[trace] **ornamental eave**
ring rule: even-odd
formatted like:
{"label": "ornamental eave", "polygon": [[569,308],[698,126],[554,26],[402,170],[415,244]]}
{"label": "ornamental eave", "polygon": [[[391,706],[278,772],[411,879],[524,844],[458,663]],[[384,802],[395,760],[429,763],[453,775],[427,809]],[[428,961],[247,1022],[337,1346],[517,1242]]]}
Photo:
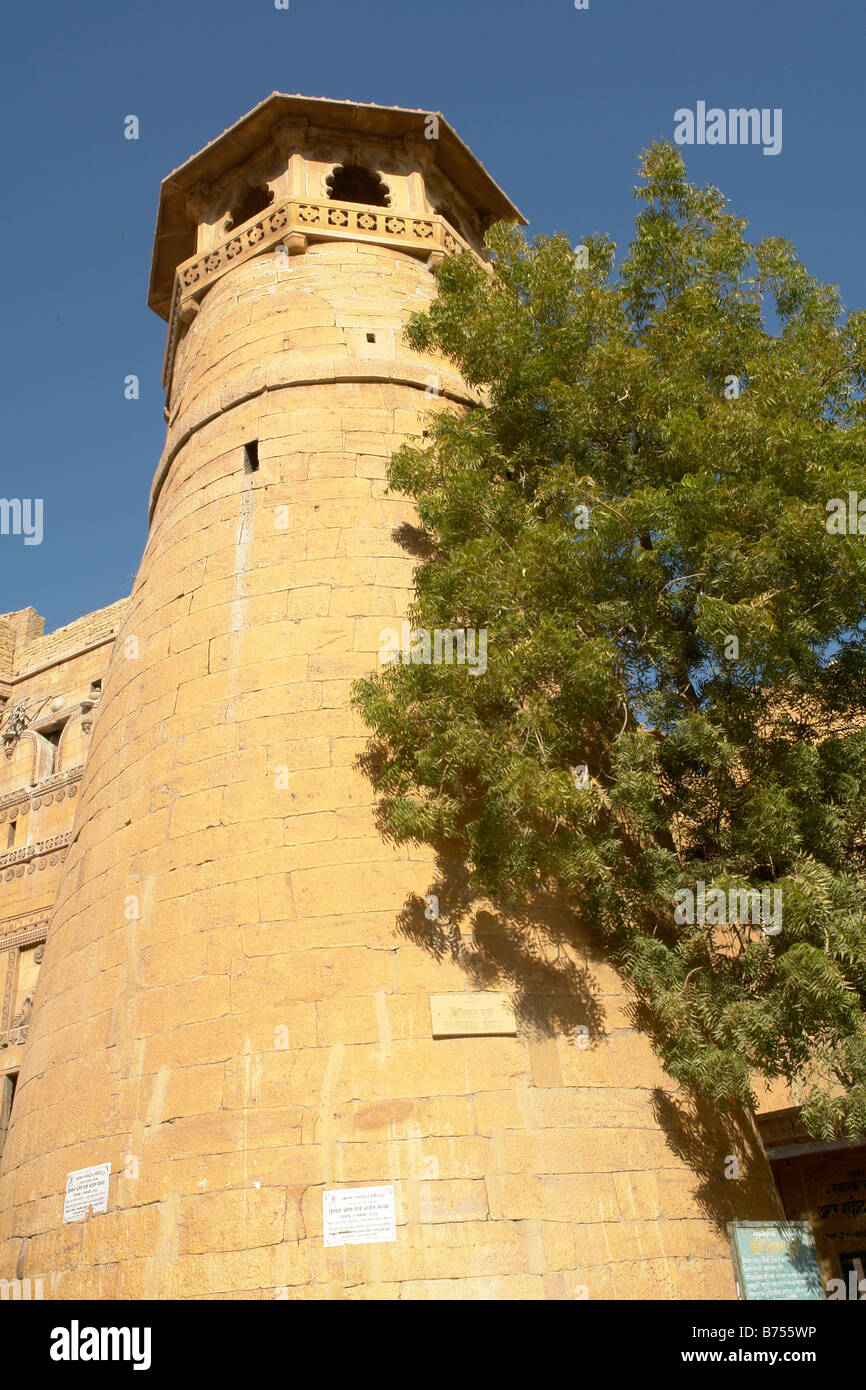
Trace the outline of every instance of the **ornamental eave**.
{"label": "ornamental eave", "polygon": [[172,172],[161,185],[150,280],[148,303],[165,320],[169,317],[175,270],[195,253],[194,228],[187,211],[187,196],[196,184],[213,182],[233,167],[245,161],[272,140],[273,126],[286,119],[317,128],[327,128],[354,138],[424,140],[426,126],[432,116],[438,121],[438,138],[426,144],[433,151],[436,164],[475,209],[485,227],[500,219],[526,225],[526,219],[440,113],[425,110],[382,106],[275,92]]}

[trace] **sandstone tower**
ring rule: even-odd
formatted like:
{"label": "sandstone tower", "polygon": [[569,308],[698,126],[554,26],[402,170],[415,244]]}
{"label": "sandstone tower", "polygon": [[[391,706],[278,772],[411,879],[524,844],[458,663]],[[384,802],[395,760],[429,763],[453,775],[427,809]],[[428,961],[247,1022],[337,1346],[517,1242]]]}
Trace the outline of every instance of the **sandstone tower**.
{"label": "sandstone tower", "polygon": [[[480,255],[485,227],[520,214],[443,119],[412,111],[274,94],[163,182],[149,304],[169,322],[165,366],[167,440],[152,489],[150,537],[105,675],[24,1050],[0,1181],[0,1277],[44,1278],[46,1296],[71,1298],[729,1298],[734,1290],[724,1220],[776,1215],[776,1192],[753,1124],[689,1115],[632,1019],[620,980],[591,945],[539,928],[533,968],[513,949],[515,926],[479,909],[474,934],[455,945],[446,920],[412,931],[401,916],[407,900],[432,893],[433,856],[390,848],[377,832],[370,784],[356,765],[367,735],[350,703],[351,680],[376,666],[382,629],[399,625],[410,597],[413,560],[396,534],[413,513],[384,489],[385,462],[403,439],[421,434],[430,408],[462,409],[473,396],[446,361],[414,354],[403,337],[407,317],[432,299],[436,263],[461,249]],[[323,1195],[368,1187],[393,1189],[395,1237],[348,1244],[323,1229]],[[109,1163],[107,1211],[64,1222],[66,1175]],[[726,1156],[739,1158],[740,1180],[725,1180]]]}

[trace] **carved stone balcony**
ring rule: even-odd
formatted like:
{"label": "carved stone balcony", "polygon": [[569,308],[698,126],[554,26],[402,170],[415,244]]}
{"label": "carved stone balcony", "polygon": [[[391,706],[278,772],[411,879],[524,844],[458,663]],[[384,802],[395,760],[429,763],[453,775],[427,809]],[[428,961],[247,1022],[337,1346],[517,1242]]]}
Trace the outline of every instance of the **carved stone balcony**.
{"label": "carved stone balcony", "polygon": [[301,254],[312,240],[351,240],[391,246],[410,254],[428,258],[432,267],[446,255],[472,249],[440,214],[418,216],[401,214],[386,208],[356,204],[340,204],[328,200],[292,199],[275,204],[238,227],[213,246],[180,264],[175,272],[162,381],[164,389],[170,394],[174,360],[181,325],[194,317],[203,294],[230,268],[281,244],[288,254]]}

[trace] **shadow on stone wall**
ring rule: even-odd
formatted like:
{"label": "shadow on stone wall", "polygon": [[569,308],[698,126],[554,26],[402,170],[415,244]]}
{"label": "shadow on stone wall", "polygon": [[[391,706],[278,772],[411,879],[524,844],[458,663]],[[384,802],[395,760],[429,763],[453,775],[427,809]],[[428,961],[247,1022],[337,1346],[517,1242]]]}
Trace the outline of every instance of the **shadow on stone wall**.
{"label": "shadow on stone wall", "polygon": [[[614,1026],[642,1035],[658,1064],[660,1033],[650,1008],[630,992],[622,976],[606,961],[605,951],[571,908],[541,892],[533,906],[497,910],[487,903],[480,905],[468,890],[466,869],[440,853],[428,895],[411,895],[397,919],[399,934],[437,959],[460,965],[474,989],[510,992],[521,1033],[536,1038],[570,1037],[581,1024],[587,1029],[591,1048],[603,1047],[611,1030],[610,1011],[614,1006],[619,1017]],[[669,1090],[662,1086],[649,1087],[652,1113],[674,1160],[685,1165],[697,1178],[691,1200],[725,1240],[727,1223],[737,1219],[775,1219],[784,1214],[756,1126],[748,1112],[733,1107],[723,1111],[716,1101],[686,1089],[672,1077]],[[440,917],[430,920],[431,897],[441,905]],[[613,1076],[610,1085],[629,1086],[628,1076]],[[724,1177],[736,1158],[739,1176]],[[601,971],[607,987],[603,995],[597,982]],[[687,1212],[664,1211],[664,1216],[687,1216]],[[598,1086],[600,1108],[606,1087]]]}

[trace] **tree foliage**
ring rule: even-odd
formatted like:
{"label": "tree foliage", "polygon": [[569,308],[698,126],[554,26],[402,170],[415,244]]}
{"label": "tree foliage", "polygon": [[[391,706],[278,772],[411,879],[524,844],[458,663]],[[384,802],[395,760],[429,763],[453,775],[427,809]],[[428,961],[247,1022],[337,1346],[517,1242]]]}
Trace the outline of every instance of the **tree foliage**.
{"label": "tree foliage", "polygon": [[[837,291],[813,279],[786,241],[770,237],[753,246],[719,191],[690,184],[679,152],[662,142],[642,156],[634,241],[619,267],[609,239],[588,238],[589,267],[581,269],[565,236],[527,240],[520,230],[501,224],[490,233],[488,268],[466,253],[439,266],[436,300],[409,325],[412,345],[449,356],[485,403],[460,415],[439,412],[428,440],[403,449],[391,460],[389,486],[415,499],[426,555],[415,571],[414,627],[488,630],[487,668],[395,661],[356,685],[355,698],[374,732],[382,822],[395,840],[445,844],[465,859],[472,887],[506,907],[553,887],[588,921],[657,1021],[661,1055],[671,1075],[723,1104],[752,1102],[755,1076],[787,1078],[815,1135],[866,1132],[866,650],[866,534],[828,530],[829,499],[866,498],[866,313],[844,314]],[[702,883],[711,889],[780,889],[783,928],[774,936],[755,924],[676,921],[675,893]]]}

